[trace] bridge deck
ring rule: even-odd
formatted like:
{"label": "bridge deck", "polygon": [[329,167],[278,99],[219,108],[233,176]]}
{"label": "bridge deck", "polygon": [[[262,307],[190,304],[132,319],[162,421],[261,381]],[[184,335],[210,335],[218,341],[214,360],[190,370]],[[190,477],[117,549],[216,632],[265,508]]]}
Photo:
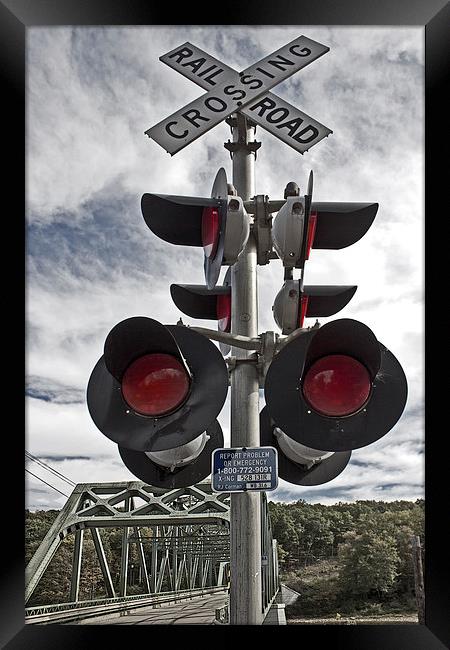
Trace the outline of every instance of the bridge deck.
{"label": "bridge deck", "polygon": [[228,601],[228,593],[217,593],[209,595],[192,597],[192,599],[133,609],[118,613],[104,615],[70,623],[72,625],[100,625],[104,624],[111,625],[117,624],[122,625],[162,625],[185,624],[210,625],[214,624],[215,614],[216,609],[224,606]]}

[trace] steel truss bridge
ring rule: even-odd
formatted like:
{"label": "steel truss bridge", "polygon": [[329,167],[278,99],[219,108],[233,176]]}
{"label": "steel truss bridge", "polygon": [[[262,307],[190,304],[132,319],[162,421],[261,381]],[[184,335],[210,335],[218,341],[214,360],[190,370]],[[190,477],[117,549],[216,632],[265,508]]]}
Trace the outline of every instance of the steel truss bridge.
{"label": "steel truss bridge", "polygon": [[[73,491],[26,568],[25,604],[27,604],[63,540],[70,535],[74,535],[69,601],[60,604],[29,607],[25,609],[26,623],[48,623],[67,622],[114,612],[208,594],[227,590],[229,583],[230,559],[230,531],[229,494],[212,493],[210,482],[206,481],[187,488],[165,490],[153,487],[139,481],[127,482],[77,484]],[[280,589],[276,540],[273,539],[266,494],[261,492],[262,545],[261,556],[263,617],[266,617]],[[81,567],[85,534],[88,528],[104,581],[105,597],[89,601],[79,599]],[[121,528],[121,552],[118,588],[114,586],[100,532],[105,527]],[[143,586],[144,593],[137,595],[126,594],[131,575]],[[228,622],[228,608],[216,612],[217,622]],[[129,562],[131,545],[135,545],[138,561],[137,568]]]}

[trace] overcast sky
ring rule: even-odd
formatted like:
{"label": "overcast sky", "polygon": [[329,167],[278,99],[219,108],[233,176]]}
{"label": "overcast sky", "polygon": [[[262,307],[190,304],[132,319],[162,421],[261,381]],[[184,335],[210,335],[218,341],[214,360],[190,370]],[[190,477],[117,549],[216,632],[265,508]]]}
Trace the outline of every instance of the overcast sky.
{"label": "overcast sky", "polygon": [[[140,199],[144,192],[209,196],[216,171],[222,166],[231,178],[231,158],[222,144],[231,138],[229,126],[221,123],[172,157],[143,132],[203,93],[199,87],[159,61],[159,56],[188,41],[240,71],[302,34],[331,47],[328,53],[273,89],[275,93],[334,131],[302,156],[258,126],[255,137],[262,143],[256,161],[256,193],[282,199],[285,183],[295,180],[305,192],[310,169],[314,170],[314,200],[377,202],[381,205],[371,229],[357,244],[339,251],[313,251],[306,267],[305,284],[358,284],[358,290],[349,305],[334,317],[320,319],[321,324],[344,316],[365,322],[401,362],[408,380],[408,402],[402,419],[381,441],[353,452],[350,464],[339,477],[322,486],[303,488],[283,482],[267,496],[273,500],[331,503],[361,499],[414,499],[424,497],[423,365],[424,183],[424,28],[344,27],[136,27],[29,28],[27,34],[27,449],[76,483],[135,480],[120,460],[116,445],[97,430],[88,413],[85,395],[90,372],[101,355],[106,335],[118,321],[138,314],[174,324],[180,316],[168,293],[171,282],[203,284],[203,252],[197,248],[172,246],[154,236],[141,218]],[[272,303],[284,280],[280,260],[258,268],[259,296],[259,331],[278,330],[272,316]],[[66,498],[27,474],[27,508],[61,508]],[[68,495],[72,488],[31,461],[27,468]],[[229,399],[219,417],[229,446]],[[212,321],[196,321],[183,315],[184,323],[215,327]]]}

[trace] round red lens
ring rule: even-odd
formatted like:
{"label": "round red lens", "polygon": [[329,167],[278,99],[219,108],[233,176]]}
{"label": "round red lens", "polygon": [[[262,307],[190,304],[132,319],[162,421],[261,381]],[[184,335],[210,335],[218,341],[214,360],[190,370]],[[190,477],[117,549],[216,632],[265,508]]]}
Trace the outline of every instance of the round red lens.
{"label": "round red lens", "polygon": [[141,414],[151,416],[161,416],[176,409],[185,399],[189,390],[189,377],[182,363],[176,358],[170,355],[162,353],[146,354],[134,361],[125,371],[122,381],[122,394],[128,405],[135,411]]}
{"label": "round red lens", "polygon": [[202,215],[202,242],[204,253],[207,258],[214,257],[216,253],[219,237],[219,213],[217,207],[204,207]]}
{"label": "round red lens", "polygon": [[306,400],[312,409],[324,415],[337,417],[349,415],[359,410],[365,403],[369,397],[371,386],[371,379],[368,371],[365,366],[355,359],[344,355],[330,355],[322,358],[312,364],[307,373],[303,382],[303,393]]}
{"label": "round red lens", "polygon": [[230,332],[231,326],[231,294],[217,295],[216,311],[218,322],[218,330],[225,332]]}

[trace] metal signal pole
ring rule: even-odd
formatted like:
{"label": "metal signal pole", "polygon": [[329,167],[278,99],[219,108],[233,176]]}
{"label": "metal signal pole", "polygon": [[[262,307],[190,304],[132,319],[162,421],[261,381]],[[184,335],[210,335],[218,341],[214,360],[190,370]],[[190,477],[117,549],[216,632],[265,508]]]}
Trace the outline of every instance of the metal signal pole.
{"label": "metal signal pole", "polygon": [[[231,493],[230,520],[230,624],[262,624],[261,538],[261,496],[259,492]],[[237,362],[231,374],[231,447],[256,447],[260,446],[259,431],[259,385],[258,370],[255,363],[245,363],[245,359],[251,358],[254,353],[238,348],[231,348]],[[257,266],[257,251],[255,236],[251,232],[246,247],[232,268],[232,334],[250,337],[258,337]],[[234,114],[228,122],[232,126],[233,141],[225,144],[232,157],[233,183],[238,195],[245,201],[255,196],[255,166],[256,150],[260,145],[255,142],[255,125],[249,123],[243,114]]]}

